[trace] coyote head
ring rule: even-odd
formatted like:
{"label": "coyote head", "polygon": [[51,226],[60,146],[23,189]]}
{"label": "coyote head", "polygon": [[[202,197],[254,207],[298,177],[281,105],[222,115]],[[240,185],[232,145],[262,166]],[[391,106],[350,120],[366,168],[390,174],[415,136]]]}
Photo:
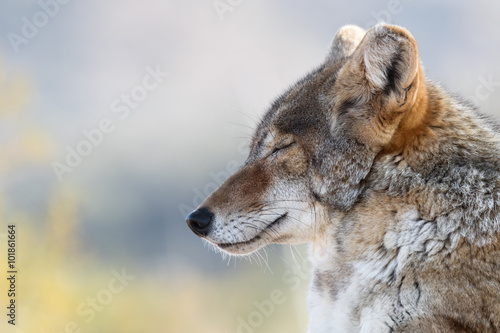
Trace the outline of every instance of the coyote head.
{"label": "coyote head", "polygon": [[187,217],[187,223],[196,234],[225,251],[234,254],[249,253],[271,243],[292,243],[313,241],[324,225],[335,221],[336,217],[351,209],[361,192],[368,186],[366,180],[376,156],[384,151],[396,149],[405,142],[405,133],[418,130],[419,119],[424,116],[418,112],[418,106],[426,103],[424,79],[419,62],[416,42],[409,32],[400,27],[381,24],[367,31],[355,26],[345,26],[337,32],[328,55],[323,64],[295,84],[274,102],[261,121],[254,134],[249,155],[244,165]]}

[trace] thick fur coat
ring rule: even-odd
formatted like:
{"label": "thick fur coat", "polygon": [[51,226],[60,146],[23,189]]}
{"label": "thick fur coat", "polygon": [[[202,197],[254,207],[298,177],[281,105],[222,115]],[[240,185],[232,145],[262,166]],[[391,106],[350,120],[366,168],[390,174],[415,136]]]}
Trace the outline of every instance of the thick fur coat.
{"label": "thick fur coat", "polygon": [[247,254],[271,243],[311,242],[312,279],[309,297],[310,317],[309,332],[500,332],[500,136],[497,125],[467,102],[447,92],[426,78],[421,66],[416,41],[406,29],[380,23],[366,32],[355,26],[345,26],[336,34],[330,51],[323,64],[299,81],[273,103],[256,130],[247,162],[188,217],[187,222],[194,232],[219,248],[233,254]]}

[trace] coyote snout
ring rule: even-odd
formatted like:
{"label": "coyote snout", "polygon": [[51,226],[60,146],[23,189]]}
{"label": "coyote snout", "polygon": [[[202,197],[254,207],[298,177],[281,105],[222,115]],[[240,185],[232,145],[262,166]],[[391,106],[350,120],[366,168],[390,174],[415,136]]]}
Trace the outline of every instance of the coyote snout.
{"label": "coyote snout", "polygon": [[[199,236],[214,244],[224,251],[234,254],[244,254],[252,252],[265,245],[272,243],[295,242],[301,237],[300,241],[307,241],[306,236],[314,230],[313,222],[317,215],[314,211],[315,207],[314,197],[311,193],[308,178],[303,174],[307,172],[307,163],[306,158],[301,152],[298,141],[279,144],[279,149],[264,147],[262,143],[255,145],[261,145],[238,172],[230,177],[222,186],[205,200],[199,208],[187,217],[187,222],[190,228]],[[291,163],[290,159],[297,163]]]}
{"label": "coyote snout", "polygon": [[416,41],[406,29],[392,25],[380,24],[365,32],[360,27],[346,26],[337,32],[328,55],[320,66],[295,84],[272,104],[254,133],[248,158],[244,165],[203,202],[187,219],[188,225],[196,234],[224,251],[234,254],[248,254],[270,243],[311,243],[312,279],[309,297],[310,317],[309,332],[500,332],[500,142],[499,127],[467,102],[448,93],[425,77],[420,61]]}

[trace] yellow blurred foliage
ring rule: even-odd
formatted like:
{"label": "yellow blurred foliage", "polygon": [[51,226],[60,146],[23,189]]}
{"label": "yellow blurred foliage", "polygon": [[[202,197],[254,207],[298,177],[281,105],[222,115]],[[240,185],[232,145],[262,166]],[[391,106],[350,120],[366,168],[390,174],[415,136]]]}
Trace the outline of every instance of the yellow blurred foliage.
{"label": "yellow blurred foliage", "polygon": [[37,120],[29,111],[29,107],[32,97],[32,92],[33,88],[29,77],[18,73],[15,75],[7,76],[3,70],[3,65],[0,61],[0,149],[2,152],[2,161],[0,164],[0,176],[4,176],[20,167],[42,163],[47,164],[54,157],[54,144],[50,134],[41,125]]}
{"label": "yellow blurred foliage", "polygon": [[[134,271],[133,261],[124,268],[126,273],[136,277],[121,291],[113,294],[109,304],[100,304],[102,309],[95,311],[93,319],[78,312],[79,307],[91,309],[88,305],[89,298],[99,299],[99,294],[106,294],[111,280],[116,278],[112,270],[120,271],[122,267],[115,267],[83,252],[78,243],[78,196],[76,191],[69,189],[57,189],[49,202],[46,215],[47,223],[41,228],[28,215],[7,213],[0,200],[1,233],[6,233],[8,224],[15,224],[17,229],[18,296],[16,300],[18,307],[18,324],[14,329],[3,320],[0,327],[6,327],[5,332],[53,333],[78,332],[133,333],[139,332],[158,333],[190,333],[194,332],[213,333],[239,332],[250,333],[243,329],[238,330],[240,319],[245,320],[257,311],[255,303],[268,300],[272,291],[276,289],[282,290],[286,302],[276,306],[269,317],[262,315],[262,324],[254,328],[252,332],[303,332],[306,326],[304,282],[299,292],[293,292],[282,285],[278,273],[270,275],[261,271],[236,273],[231,276],[202,276],[199,272],[171,266],[177,278],[167,277],[168,270]],[[6,304],[7,279],[0,279],[1,303]],[[6,254],[5,237],[0,239],[0,250]],[[2,272],[6,271],[6,259],[0,265]]]}
{"label": "yellow blurred foliage", "polygon": [[46,161],[47,156],[50,156],[51,152],[51,145],[52,145],[50,137],[48,134],[40,129],[33,128],[31,129],[27,129],[23,136],[18,139],[17,147],[34,161]]}
{"label": "yellow blurred foliage", "polygon": [[0,61],[0,119],[7,117],[22,111],[27,105],[30,100],[26,97],[30,94],[27,93],[31,91],[30,81],[27,77],[19,76],[7,79],[7,78],[3,70],[3,65]]}

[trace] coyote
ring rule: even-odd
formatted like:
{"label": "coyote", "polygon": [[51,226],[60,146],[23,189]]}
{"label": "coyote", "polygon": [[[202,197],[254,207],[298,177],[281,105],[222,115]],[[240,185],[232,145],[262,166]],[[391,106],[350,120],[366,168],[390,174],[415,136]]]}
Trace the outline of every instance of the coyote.
{"label": "coyote", "polygon": [[244,165],[187,217],[188,226],[199,236],[226,252],[236,255],[248,254],[270,243],[309,243],[312,272],[308,302],[310,314],[308,331],[316,333],[333,332],[500,332],[500,127],[466,101],[425,78],[414,37],[404,28],[386,24],[379,24],[367,31],[355,26],[345,26],[338,31],[324,63],[295,84],[272,104],[258,126],[252,139],[249,156]]}

